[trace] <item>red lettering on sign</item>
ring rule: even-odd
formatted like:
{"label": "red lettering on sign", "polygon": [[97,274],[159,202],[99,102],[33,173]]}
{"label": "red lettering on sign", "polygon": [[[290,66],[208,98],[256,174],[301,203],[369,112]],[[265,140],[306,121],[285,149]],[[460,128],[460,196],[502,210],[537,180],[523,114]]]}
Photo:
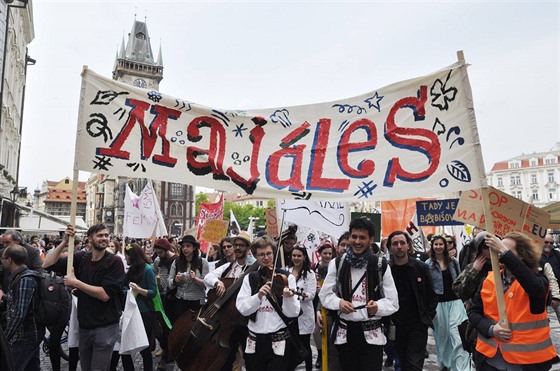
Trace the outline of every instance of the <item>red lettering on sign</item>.
{"label": "red lettering on sign", "polygon": [[[197,175],[204,175],[212,172],[214,179],[228,180],[229,178],[223,173],[223,162],[225,155],[225,149],[226,133],[224,128],[218,120],[209,116],[201,116],[192,120],[187,127],[187,136],[190,141],[197,142],[202,139],[200,132],[201,128],[210,128],[209,139],[209,148],[206,149],[192,146],[189,146],[186,153],[187,165],[190,171]],[[201,161],[196,158],[200,156],[207,156],[207,161]]]}
{"label": "red lettering on sign", "polygon": [[[152,159],[153,163],[170,167],[175,166],[177,159],[170,156],[170,144],[166,137],[167,124],[169,119],[175,120],[180,117],[181,112],[176,110],[157,105],[151,106],[149,103],[134,99],[126,99],[125,104],[130,107],[132,107],[127,121],[115,139],[108,148],[97,148],[96,154],[130,160],[130,152],[126,151],[122,149],[136,123],[139,124],[141,131],[141,159],[145,160],[151,158],[158,136],[162,141],[162,147],[161,154],[154,155]],[[145,124],[145,112],[151,107],[150,113],[155,116],[147,129]]]}
{"label": "red lettering on sign", "polygon": [[[359,178],[366,178],[375,172],[375,162],[372,160],[363,159],[358,165],[356,169],[352,168],[348,163],[348,157],[350,153],[375,149],[377,142],[377,132],[375,124],[371,121],[367,119],[360,119],[351,124],[343,133],[340,139],[337,152],[338,165],[342,172],[350,177]],[[358,129],[366,130],[367,140],[363,142],[350,142],[351,136]]]}
{"label": "red lettering on sign", "polygon": [[323,190],[333,192],[342,192],[348,189],[350,183],[350,179],[323,178],[323,167],[325,160],[328,144],[331,121],[332,120],[323,118],[319,122],[316,129],[314,141],[311,151],[311,156],[310,165],[307,182],[307,189],[312,190]]}
{"label": "red lettering on sign", "polygon": [[[418,98],[414,97],[403,98],[396,102],[391,109],[386,121],[385,128],[385,137],[393,146],[411,151],[416,151],[421,153],[427,157],[429,166],[424,170],[418,173],[412,173],[405,170],[401,165],[399,158],[394,157],[389,161],[385,178],[384,185],[388,187],[392,187],[396,178],[406,181],[413,182],[424,180],[432,175],[437,169],[439,165],[441,153],[441,149],[439,140],[436,134],[431,130],[420,128],[406,128],[398,127],[395,122],[395,116],[400,109],[407,107],[413,110],[415,121],[420,121],[425,119],[425,104],[427,100],[427,86],[422,85],[418,92]],[[425,136],[426,140],[418,139]]]}

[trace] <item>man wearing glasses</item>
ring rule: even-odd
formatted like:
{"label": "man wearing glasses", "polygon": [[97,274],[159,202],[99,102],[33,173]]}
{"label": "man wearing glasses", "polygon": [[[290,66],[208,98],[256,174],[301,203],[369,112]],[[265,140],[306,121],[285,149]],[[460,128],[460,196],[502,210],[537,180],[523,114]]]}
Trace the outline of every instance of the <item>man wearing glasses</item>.
{"label": "man wearing glasses", "polygon": [[[271,282],[272,278],[267,276],[271,275],[273,268],[276,246],[275,242],[267,237],[259,237],[250,245],[259,265],[259,270],[246,275],[236,300],[236,306],[240,313],[249,318],[248,327],[249,332],[245,349],[245,362],[247,371],[274,370],[290,370],[290,334],[284,321],[277,312],[277,310],[282,312],[284,316],[291,318],[298,317],[300,310],[300,302],[295,298],[293,293],[296,289],[296,281],[294,276],[285,271],[277,270],[275,272],[287,275],[287,286],[277,287],[273,291]],[[278,286],[277,281],[273,285]]]}
{"label": "man wearing glasses", "polygon": [[1,261],[3,266],[9,274],[9,284],[6,296],[7,305],[5,334],[14,359],[15,370],[21,370],[40,371],[40,356],[39,345],[45,333],[45,327],[37,322],[31,310],[34,298],[34,293],[37,289],[37,284],[34,278],[29,276],[23,276],[30,271],[25,264],[27,252],[24,247],[17,245],[11,245],[2,252]]}
{"label": "man wearing glasses", "polygon": [[[541,267],[544,267],[545,263],[549,263],[555,276],[557,280],[560,280],[560,251],[554,248],[554,244],[553,235],[547,234],[544,240],[541,259],[540,264]],[[555,312],[559,321],[560,321],[560,302],[559,298],[553,296],[552,299],[551,305]]]}

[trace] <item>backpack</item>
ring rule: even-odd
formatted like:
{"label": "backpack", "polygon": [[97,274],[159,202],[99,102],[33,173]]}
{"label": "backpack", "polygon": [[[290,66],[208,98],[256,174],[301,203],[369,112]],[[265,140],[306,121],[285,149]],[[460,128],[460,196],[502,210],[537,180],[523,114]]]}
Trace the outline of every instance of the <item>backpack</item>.
{"label": "backpack", "polygon": [[12,284],[12,288],[22,277],[33,277],[37,283],[38,289],[35,293],[33,299],[33,304],[31,309],[37,322],[49,327],[68,323],[70,317],[71,307],[71,297],[65,285],[62,277],[56,276],[54,272],[50,273],[45,273],[34,271],[28,271],[15,278]]}

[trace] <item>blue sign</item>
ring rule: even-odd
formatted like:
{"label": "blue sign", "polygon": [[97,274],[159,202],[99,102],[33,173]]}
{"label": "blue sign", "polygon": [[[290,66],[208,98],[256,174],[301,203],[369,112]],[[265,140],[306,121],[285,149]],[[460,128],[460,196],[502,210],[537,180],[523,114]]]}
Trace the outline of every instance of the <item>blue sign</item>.
{"label": "blue sign", "polygon": [[436,200],[416,201],[418,224],[420,226],[439,226],[460,225],[464,223],[453,220],[453,216],[458,205],[459,199],[454,199]]}

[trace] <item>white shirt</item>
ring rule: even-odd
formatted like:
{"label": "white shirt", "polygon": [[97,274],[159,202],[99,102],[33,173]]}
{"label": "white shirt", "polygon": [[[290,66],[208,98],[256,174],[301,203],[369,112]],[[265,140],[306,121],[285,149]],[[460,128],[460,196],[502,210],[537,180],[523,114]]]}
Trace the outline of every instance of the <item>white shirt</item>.
{"label": "white shirt", "polygon": [[[313,304],[313,300],[316,296],[317,282],[315,274],[313,271],[308,271],[305,279],[302,277],[296,282],[298,291],[305,293],[306,297],[300,300],[300,304],[302,312],[302,315],[298,317],[299,330],[300,334],[309,334],[313,333],[315,326],[315,313]],[[293,268],[288,268],[288,272],[292,273]]]}
{"label": "white shirt", "polygon": [[231,265],[232,267],[228,273],[225,278],[235,278],[233,279],[239,278],[242,274],[246,265],[241,265],[236,261],[224,264],[210,272],[205,276],[204,281],[207,287],[210,289],[214,288],[216,284],[222,276],[226,269]]}
{"label": "white shirt", "polygon": [[[239,312],[244,316],[249,316],[257,311],[256,321],[249,320],[248,325],[248,329],[252,332],[258,334],[266,334],[276,332],[286,326],[266,297],[264,295],[261,301],[258,296],[258,292],[251,296],[251,289],[249,281],[249,275],[244,277],[243,283],[236,300],[236,306]],[[299,315],[300,309],[300,302],[295,295],[291,297],[283,297],[282,312],[288,317],[295,317]],[[288,287],[292,289],[296,289],[296,283],[294,275],[288,275]]]}
{"label": "white shirt", "polygon": [[[340,312],[340,318],[347,321],[358,322],[366,321],[371,319],[378,320],[394,313],[399,310],[398,295],[392,275],[391,269],[387,268],[383,276],[383,284],[384,298],[377,300],[378,310],[374,317],[368,317],[367,309],[363,308],[348,314]],[[319,295],[320,300],[323,306],[331,310],[340,310],[339,304],[342,299],[337,292],[337,273],[336,258],[329,263],[328,272],[321,289]],[[352,295],[352,305],[355,307],[366,304],[366,277],[358,288]],[[351,267],[351,278],[352,282],[351,287],[353,288],[363,275],[366,269],[367,265],[361,269]]]}

